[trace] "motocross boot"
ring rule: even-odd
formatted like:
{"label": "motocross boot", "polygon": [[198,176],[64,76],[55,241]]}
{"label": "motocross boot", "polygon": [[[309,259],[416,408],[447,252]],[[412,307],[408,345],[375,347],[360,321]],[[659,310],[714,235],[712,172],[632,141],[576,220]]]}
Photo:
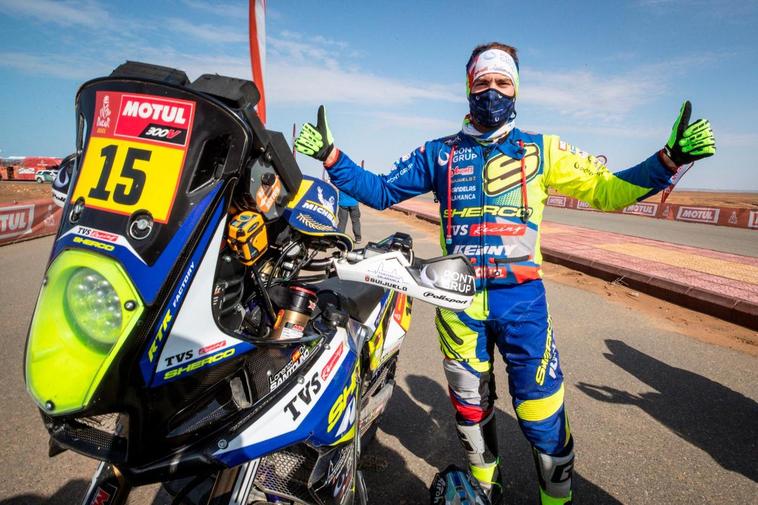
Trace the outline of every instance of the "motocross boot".
{"label": "motocross boot", "polygon": [[503,497],[503,489],[502,476],[499,464],[501,459],[497,458],[496,462],[487,467],[470,464],[469,466],[472,476],[476,479],[488,498],[491,505],[496,505],[500,504]]}
{"label": "motocross boot", "polygon": [[499,464],[497,441],[497,433],[494,409],[481,423],[468,425],[457,423],[457,433],[466,452],[471,474],[478,482],[487,495],[493,505],[499,503],[502,498],[503,484]]}
{"label": "motocross boot", "polygon": [[573,494],[572,481],[574,458],[573,437],[566,449],[556,456],[551,456],[540,452],[533,447],[533,454],[540,487],[540,505],[572,505]]}

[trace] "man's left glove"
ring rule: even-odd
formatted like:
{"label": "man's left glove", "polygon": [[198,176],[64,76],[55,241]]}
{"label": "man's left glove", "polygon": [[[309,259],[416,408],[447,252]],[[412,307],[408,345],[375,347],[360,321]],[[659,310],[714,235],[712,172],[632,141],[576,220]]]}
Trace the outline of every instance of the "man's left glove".
{"label": "man's left glove", "polygon": [[671,134],[663,149],[667,156],[678,166],[684,165],[715,154],[715,139],[708,120],[700,119],[689,125],[691,110],[691,105],[690,101],[685,101],[682,106],[678,117],[673,126]]}
{"label": "man's left glove", "polygon": [[298,136],[295,141],[295,147],[297,151],[321,161],[325,161],[331,153],[334,148],[334,141],[326,120],[325,109],[323,105],[318,108],[317,125],[315,126],[310,123],[304,124]]}

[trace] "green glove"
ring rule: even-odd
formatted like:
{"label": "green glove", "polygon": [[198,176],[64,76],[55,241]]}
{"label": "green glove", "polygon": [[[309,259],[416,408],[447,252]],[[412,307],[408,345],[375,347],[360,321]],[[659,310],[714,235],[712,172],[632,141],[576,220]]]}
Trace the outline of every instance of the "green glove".
{"label": "green glove", "polygon": [[325,161],[334,148],[334,141],[326,119],[325,109],[323,105],[318,108],[317,124],[315,127],[310,122],[304,125],[295,141],[295,147],[297,151],[321,161]]}
{"label": "green glove", "polygon": [[700,119],[689,125],[691,110],[691,105],[690,101],[685,101],[682,106],[678,117],[673,126],[671,134],[664,148],[665,152],[678,167],[715,154],[715,139],[708,120]]}

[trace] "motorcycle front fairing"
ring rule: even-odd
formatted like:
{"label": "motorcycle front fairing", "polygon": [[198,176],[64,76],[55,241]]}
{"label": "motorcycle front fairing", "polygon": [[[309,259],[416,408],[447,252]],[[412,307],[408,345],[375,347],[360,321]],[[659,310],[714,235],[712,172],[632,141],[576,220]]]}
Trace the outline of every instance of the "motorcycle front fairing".
{"label": "motorcycle front fairing", "polygon": [[[55,446],[71,449],[97,459],[146,467],[208,434],[212,420],[230,419],[271,391],[266,376],[251,381],[240,356],[256,352],[260,369],[275,368],[289,361],[290,353],[259,349],[238,340],[216,322],[216,331],[225,338],[165,357],[163,352],[190,290],[197,289],[199,272],[206,276],[217,273],[221,239],[230,207],[240,200],[255,206],[255,191],[265,180],[275,185],[265,215],[276,220],[301,180],[281,148],[272,150],[274,134],[263,129],[253,110],[258,97],[252,82],[206,75],[191,83],[181,71],[128,62],[108,77],[86,82],[77,94],[78,154],[61,222],[30,329],[25,356],[25,377],[28,391],[41,410]],[[147,478],[153,480],[172,471],[168,467],[155,469]],[[176,365],[183,370],[161,382]],[[159,371],[159,359],[173,366]]]}

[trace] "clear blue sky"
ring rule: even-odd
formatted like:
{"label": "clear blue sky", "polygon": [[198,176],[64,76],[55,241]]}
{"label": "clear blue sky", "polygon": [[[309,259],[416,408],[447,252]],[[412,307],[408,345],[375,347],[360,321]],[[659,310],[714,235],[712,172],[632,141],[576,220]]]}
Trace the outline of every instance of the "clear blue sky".
{"label": "clear blue sky", "polygon": [[[394,160],[427,140],[456,132],[466,111],[464,65],[474,45],[498,39],[520,50],[521,80],[517,125],[523,129],[555,134],[587,151],[608,156],[610,169],[618,171],[645,158],[664,144],[683,98],[693,102],[693,118],[709,117],[717,137],[718,152],[714,158],[699,162],[681,183],[681,187],[719,189],[758,190],[758,168],[753,154],[758,146],[758,2],[731,0],[654,0],[556,2],[444,2],[400,1],[364,2],[280,0],[267,5],[267,49],[266,84],[269,126],[290,136],[293,122],[315,121],[316,106],[326,104],[336,143],[356,160],[366,159],[366,167],[381,173],[390,169]],[[246,2],[199,0],[174,1],[0,0],[0,72],[0,155],[65,155],[73,150],[74,130],[73,101],[77,87],[88,79],[104,75],[128,58],[181,68],[192,78],[206,72],[250,78]],[[298,157],[305,173],[321,173],[318,163]]]}

